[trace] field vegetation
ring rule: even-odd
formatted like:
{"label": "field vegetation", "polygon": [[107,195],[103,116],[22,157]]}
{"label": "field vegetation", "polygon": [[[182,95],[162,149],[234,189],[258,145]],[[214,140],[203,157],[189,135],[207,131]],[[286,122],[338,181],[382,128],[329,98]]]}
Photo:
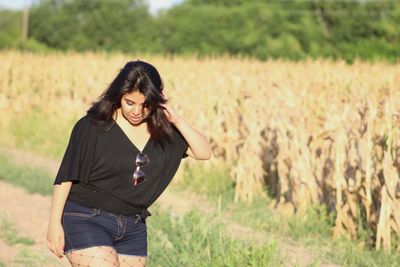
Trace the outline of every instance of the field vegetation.
{"label": "field vegetation", "polygon": [[[329,227],[321,229],[337,240],[343,238],[358,240],[360,246],[393,252],[400,249],[400,187],[399,183],[400,159],[399,113],[400,89],[399,66],[377,62],[373,64],[355,61],[351,66],[342,61],[314,60],[295,62],[280,60],[257,61],[252,59],[225,57],[214,58],[176,57],[95,53],[54,53],[43,55],[3,50],[0,54],[0,129],[7,129],[0,134],[1,145],[30,150],[58,159],[62,156],[73,124],[108,85],[126,61],[139,58],[153,63],[161,71],[167,93],[174,108],[207,136],[212,144],[214,157],[211,161],[202,163],[185,159],[185,166],[193,175],[201,163],[204,181],[214,181],[216,188],[221,188],[222,198],[233,203],[255,203],[274,208],[286,217],[306,215],[313,209],[319,217],[326,218]],[[220,195],[212,189],[204,188],[200,182],[198,188],[214,199]],[[176,180],[189,184],[190,175],[181,175]],[[220,179],[209,177],[215,173]]]}

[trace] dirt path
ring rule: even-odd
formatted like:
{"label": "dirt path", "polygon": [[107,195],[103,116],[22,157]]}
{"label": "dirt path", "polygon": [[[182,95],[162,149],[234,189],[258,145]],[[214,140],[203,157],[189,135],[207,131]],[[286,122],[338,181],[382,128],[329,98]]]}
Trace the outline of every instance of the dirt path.
{"label": "dirt path", "polygon": [[[29,194],[22,188],[17,187],[6,182],[0,180],[0,211],[13,225],[17,231],[18,235],[31,238],[36,242],[33,246],[28,246],[32,254],[38,255],[47,262],[45,266],[69,266],[66,258],[61,261],[48,250],[46,244],[46,238],[47,224],[49,216],[50,204],[50,198],[48,197],[37,194]],[[6,253],[14,248],[6,245],[6,251],[0,250],[0,257],[4,262],[3,255],[8,257],[6,264],[18,259],[18,253],[13,252],[14,257],[10,257],[10,254]]]}
{"label": "dirt path", "polygon": [[[23,189],[0,180],[0,211],[15,227],[19,235],[29,237],[35,240],[35,245],[29,247],[33,254],[41,256],[42,258],[40,266],[69,266],[67,258],[60,260],[56,257],[47,249],[46,242],[46,234],[51,202],[51,198],[47,196],[42,196],[38,194],[29,194]],[[211,203],[203,197],[187,192],[178,193],[172,192],[167,188],[167,189],[156,202],[153,206],[158,206],[162,209],[169,209],[173,210],[172,216],[179,216],[195,208],[205,213],[216,215],[216,206]],[[51,160],[26,152],[13,149],[0,148],[0,154],[7,155],[17,164],[28,164],[47,170],[52,176],[56,174],[59,166],[58,162]],[[268,237],[264,233],[256,232],[251,228],[234,223],[223,215],[218,217],[218,222],[226,225],[227,234],[237,239],[241,240],[245,239],[260,243],[268,241]],[[313,261],[316,256],[302,247],[291,244],[280,243],[279,246],[282,253],[288,256],[287,266],[309,266]],[[8,263],[16,259],[19,250],[14,246],[11,247],[3,243],[0,243],[0,258],[4,263]],[[339,265],[329,264],[321,264],[320,266],[331,267]]]}

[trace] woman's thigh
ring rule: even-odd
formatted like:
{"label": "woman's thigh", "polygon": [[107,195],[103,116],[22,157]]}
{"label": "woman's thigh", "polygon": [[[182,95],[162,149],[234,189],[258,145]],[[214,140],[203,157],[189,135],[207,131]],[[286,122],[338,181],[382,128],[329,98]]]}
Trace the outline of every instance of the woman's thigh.
{"label": "woman's thigh", "polygon": [[114,248],[109,246],[94,246],[89,248],[73,250],[73,251],[67,253],[66,256],[70,262],[72,267],[95,267],[102,266],[106,267],[113,266],[119,266],[118,255]]}
{"label": "woman's thigh", "polygon": [[145,267],[147,262],[147,256],[134,256],[130,255],[118,254],[119,264],[120,267]]}

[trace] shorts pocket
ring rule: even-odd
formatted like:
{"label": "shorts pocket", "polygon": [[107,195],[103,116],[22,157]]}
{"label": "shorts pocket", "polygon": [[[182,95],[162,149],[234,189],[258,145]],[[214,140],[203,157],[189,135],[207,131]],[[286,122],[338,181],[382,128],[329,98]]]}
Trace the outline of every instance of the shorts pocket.
{"label": "shorts pocket", "polygon": [[68,201],[67,201],[65,206],[64,208],[63,215],[66,216],[77,216],[86,218],[90,218],[95,216],[99,214],[99,209],[90,207],[80,204],[75,203]]}

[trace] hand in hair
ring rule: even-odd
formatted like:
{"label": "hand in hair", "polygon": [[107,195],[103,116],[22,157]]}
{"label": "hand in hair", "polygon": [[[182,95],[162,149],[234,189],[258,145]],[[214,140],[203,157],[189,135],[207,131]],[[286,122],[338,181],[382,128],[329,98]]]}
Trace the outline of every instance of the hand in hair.
{"label": "hand in hair", "polygon": [[[169,122],[175,125],[178,121],[179,121],[180,117],[172,106],[168,102],[164,104],[161,104],[162,107],[164,107],[164,111],[167,118]],[[162,92],[163,95],[165,99],[169,100],[165,93],[166,92]]]}

